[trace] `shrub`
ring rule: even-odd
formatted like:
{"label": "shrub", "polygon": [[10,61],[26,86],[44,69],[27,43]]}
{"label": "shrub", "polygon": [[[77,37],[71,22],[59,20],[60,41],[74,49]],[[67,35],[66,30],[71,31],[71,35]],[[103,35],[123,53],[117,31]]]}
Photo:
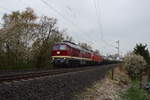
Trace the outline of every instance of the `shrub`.
{"label": "shrub", "polygon": [[125,68],[126,68],[128,72],[130,77],[133,79],[137,79],[140,75],[142,71],[146,68],[146,62],[142,56],[134,54],[135,53],[131,53],[127,54],[124,58],[124,62]]}

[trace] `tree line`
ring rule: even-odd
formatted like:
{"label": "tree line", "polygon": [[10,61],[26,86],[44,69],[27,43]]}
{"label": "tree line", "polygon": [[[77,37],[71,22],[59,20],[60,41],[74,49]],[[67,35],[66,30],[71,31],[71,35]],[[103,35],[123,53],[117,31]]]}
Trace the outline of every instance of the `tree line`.
{"label": "tree line", "polygon": [[[0,69],[10,68],[14,69],[15,68],[20,69],[21,67],[24,68],[29,67],[36,68],[40,68],[47,67],[51,66],[51,55],[52,45],[57,42],[66,41],[73,41],[73,38],[67,35],[65,30],[60,30],[57,23],[58,22],[56,18],[44,16],[41,17],[37,16],[32,8],[26,8],[26,10],[21,12],[19,11],[15,11],[9,14],[5,14],[3,15],[0,29]],[[89,44],[85,43],[81,43],[77,44],[84,48],[90,50],[92,50],[92,48]],[[93,52],[100,53],[98,52],[100,51],[96,50]]]}
{"label": "tree line", "polygon": [[67,39],[72,41],[72,38],[66,35],[64,30],[60,30],[57,24],[57,19],[50,17],[44,16],[40,17],[36,15],[33,9],[29,8],[25,9],[27,10],[21,12],[17,11],[13,12],[9,14],[5,14],[2,18],[2,23],[0,29],[0,67],[6,67],[10,66],[15,67],[27,66],[38,67],[38,68],[51,65],[50,64],[50,58],[52,46],[55,42],[60,42]]}

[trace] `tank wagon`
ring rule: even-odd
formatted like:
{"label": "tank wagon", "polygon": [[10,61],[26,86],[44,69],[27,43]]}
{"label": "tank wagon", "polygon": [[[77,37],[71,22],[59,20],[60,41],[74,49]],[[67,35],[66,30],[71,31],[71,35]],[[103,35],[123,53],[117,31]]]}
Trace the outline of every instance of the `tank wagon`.
{"label": "tank wagon", "polygon": [[98,54],[97,54],[91,50],[90,50],[83,48],[76,44],[72,42],[66,41],[58,43],[57,43],[53,45],[52,52],[52,61],[53,65],[58,66],[62,66],[67,65],[71,66],[90,65],[94,65],[101,64],[103,61],[103,57]]}

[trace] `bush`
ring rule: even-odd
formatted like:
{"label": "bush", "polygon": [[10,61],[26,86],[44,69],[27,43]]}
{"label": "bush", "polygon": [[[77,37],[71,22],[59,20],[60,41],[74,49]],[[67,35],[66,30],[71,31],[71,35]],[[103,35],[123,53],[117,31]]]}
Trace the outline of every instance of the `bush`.
{"label": "bush", "polygon": [[133,79],[137,79],[140,75],[142,71],[146,68],[146,62],[142,56],[134,54],[135,53],[130,53],[126,55],[124,59],[124,63],[125,67],[126,68],[128,72],[130,77]]}

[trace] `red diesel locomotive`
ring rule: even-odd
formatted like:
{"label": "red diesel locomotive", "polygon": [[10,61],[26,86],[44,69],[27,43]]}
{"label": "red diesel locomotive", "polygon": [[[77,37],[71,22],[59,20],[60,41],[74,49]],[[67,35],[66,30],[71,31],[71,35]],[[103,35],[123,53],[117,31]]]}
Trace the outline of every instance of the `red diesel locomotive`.
{"label": "red diesel locomotive", "polygon": [[74,66],[78,65],[76,66],[83,65],[94,65],[99,64],[103,62],[103,58],[99,55],[90,50],[85,49],[74,43],[66,41],[58,43],[57,43],[53,45],[52,52],[52,61],[53,65],[59,66],[64,65]]}

